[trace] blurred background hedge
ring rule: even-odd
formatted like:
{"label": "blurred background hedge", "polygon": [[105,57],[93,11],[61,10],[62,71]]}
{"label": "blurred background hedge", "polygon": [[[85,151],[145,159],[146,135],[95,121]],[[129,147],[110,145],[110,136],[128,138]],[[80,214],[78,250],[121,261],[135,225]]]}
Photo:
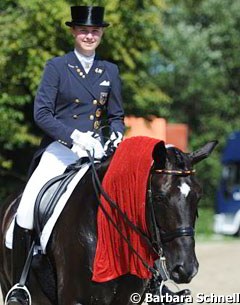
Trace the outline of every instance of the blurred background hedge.
{"label": "blurred background hedge", "polygon": [[[154,0],[111,0],[112,1],[92,1],[90,5],[104,5],[106,9],[106,20],[112,24],[106,31],[99,52],[101,57],[119,64],[123,84],[124,107],[127,114],[142,116],[157,115],[165,118],[171,122],[179,122],[188,124],[190,129],[189,150],[195,150],[208,141],[214,139],[219,140],[218,148],[209,159],[197,165],[198,177],[202,181],[205,196],[201,202],[202,207],[212,208],[215,192],[221,169],[220,154],[227,136],[231,131],[240,129],[240,77],[240,43],[240,1],[236,0]],[[60,0],[50,1],[28,0],[6,0],[0,2],[0,127],[0,201],[19,187],[24,184],[28,167],[33,153],[39,143],[41,132],[33,123],[32,111],[34,98],[42,73],[45,62],[52,57],[61,55],[73,49],[73,39],[64,23],[70,19],[70,5],[89,5],[89,1],[74,1]]]}

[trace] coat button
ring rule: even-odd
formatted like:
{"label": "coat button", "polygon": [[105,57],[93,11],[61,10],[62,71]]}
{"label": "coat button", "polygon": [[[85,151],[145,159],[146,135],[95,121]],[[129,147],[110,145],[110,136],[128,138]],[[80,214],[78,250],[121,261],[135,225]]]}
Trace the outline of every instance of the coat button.
{"label": "coat button", "polygon": [[97,109],[95,114],[98,119],[101,115],[102,111],[102,110],[99,108]]}
{"label": "coat button", "polygon": [[73,115],[73,118],[76,119],[78,118],[78,115]]}
{"label": "coat button", "polygon": [[100,125],[100,121],[95,121],[94,124],[94,129],[99,129]]}
{"label": "coat button", "polygon": [[94,120],[94,115],[91,115],[89,116],[90,120]]}
{"label": "coat button", "polygon": [[97,99],[93,100],[93,104],[95,105],[99,102],[96,100]]}
{"label": "coat button", "polygon": [[75,103],[80,103],[80,100],[79,99],[75,99]]}

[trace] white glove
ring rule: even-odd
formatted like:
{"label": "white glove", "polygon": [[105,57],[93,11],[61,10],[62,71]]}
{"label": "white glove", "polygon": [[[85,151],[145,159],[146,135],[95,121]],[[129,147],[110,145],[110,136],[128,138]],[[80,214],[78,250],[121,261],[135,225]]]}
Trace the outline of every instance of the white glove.
{"label": "white glove", "polygon": [[85,151],[89,151],[92,156],[97,159],[101,159],[104,155],[104,151],[100,141],[92,137],[93,133],[89,131],[87,132],[81,132],[75,129],[73,133],[72,132],[71,137],[73,140],[73,144],[72,151],[74,151],[79,157],[79,158],[87,155]]}
{"label": "white glove", "polygon": [[110,139],[106,142],[104,146],[104,150],[106,155],[109,155],[115,151],[115,150],[118,146],[121,141],[122,141],[123,137],[122,133],[118,132],[112,132],[110,136]]}

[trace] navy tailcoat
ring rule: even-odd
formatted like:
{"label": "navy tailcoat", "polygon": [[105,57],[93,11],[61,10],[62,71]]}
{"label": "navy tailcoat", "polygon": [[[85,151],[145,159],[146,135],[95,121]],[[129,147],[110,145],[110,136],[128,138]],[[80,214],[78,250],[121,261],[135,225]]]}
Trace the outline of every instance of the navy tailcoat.
{"label": "navy tailcoat", "polygon": [[41,82],[34,103],[34,118],[37,125],[44,131],[45,135],[41,147],[45,147],[53,141],[57,141],[71,148],[72,142],[70,136],[75,128],[82,132],[91,131],[98,131],[101,126],[107,123],[102,121],[104,112],[108,123],[107,124],[111,127],[112,131],[124,132],[124,113],[122,104],[121,89],[121,83],[117,66],[113,63],[95,58],[92,66],[88,74],[87,74],[73,51],[63,56],[54,58],[47,62]]}
{"label": "navy tailcoat", "polygon": [[[121,83],[118,68],[115,64],[95,58],[92,66],[88,74],[86,74],[80,62],[73,51],[63,56],[54,58],[48,61],[45,68],[41,82],[38,89],[34,103],[34,119],[37,125],[43,130],[45,135],[41,143],[40,147],[34,155],[28,171],[28,179],[36,167],[42,154],[47,146],[53,141],[57,141],[69,147],[73,145],[70,137],[75,128],[82,132],[91,131],[97,132],[102,125],[109,125],[112,131],[124,132],[124,115],[121,92]],[[106,123],[103,118],[107,119]]]}

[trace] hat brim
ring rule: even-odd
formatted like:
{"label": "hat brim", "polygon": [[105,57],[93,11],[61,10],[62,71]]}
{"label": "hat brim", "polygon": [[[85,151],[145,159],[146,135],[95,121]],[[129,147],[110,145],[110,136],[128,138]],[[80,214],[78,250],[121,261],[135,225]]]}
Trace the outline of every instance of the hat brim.
{"label": "hat brim", "polygon": [[79,26],[83,26],[98,27],[107,27],[111,24],[108,23],[104,23],[106,22],[100,24],[84,23],[80,23],[73,21],[69,22],[71,21],[67,21],[66,23],[65,21],[65,25],[70,26],[68,27],[72,27],[76,25]]}

